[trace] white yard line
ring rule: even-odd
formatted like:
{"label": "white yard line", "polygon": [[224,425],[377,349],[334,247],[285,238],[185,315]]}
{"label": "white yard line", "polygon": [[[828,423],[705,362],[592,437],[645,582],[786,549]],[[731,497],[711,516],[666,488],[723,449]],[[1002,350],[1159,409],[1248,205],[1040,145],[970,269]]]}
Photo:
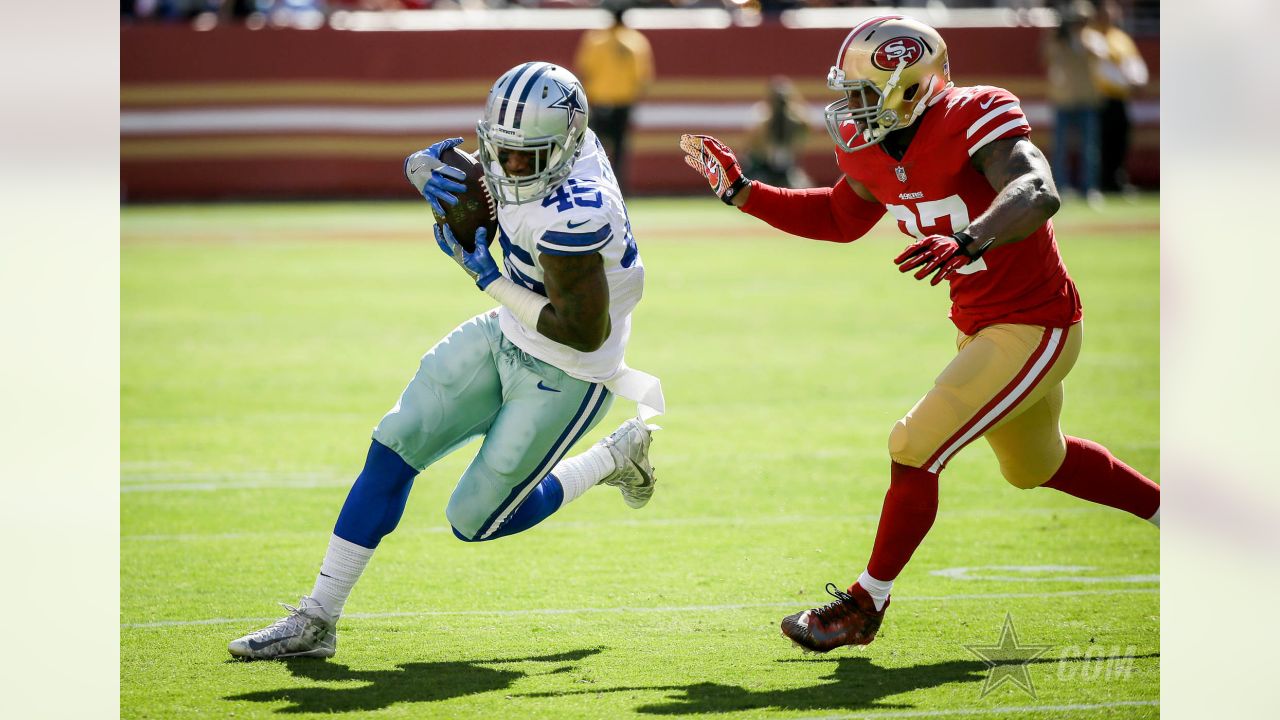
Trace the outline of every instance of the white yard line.
{"label": "white yard line", "polygon": [[[544,530],[634,527],[763,526],[830,522],[877,521],[879,514],[842,514],[825,516],[806,515],[753,517],[686,517],[554,522],[546,525]],[[330,533],[328,529],[309,531],[267,531],[216,533],[137,534],[120,536],[121,542],[200,542],[297,537],[327,539]],[[1023,515],[1069,515],[1105,512],[1104,508],[1086,507],[1058,509],[1046,508],[1025,508],[1014,512]],[[1006,509],[947,511],[943,517],[981,517],[996,516],[1007,518],[1013,513]],[[397,536],[415,534],[446,534],[451,531],[446,525],[397,529]]]}
{"label": "white yard line", "polygon": [[144,484],[130,483],[121,485],[120,493],[191,492],[205,492],[235,490],[326,488],[350,487],[352,480],[349,478],[322,479],[300,479],[292,481],[283,480],[264,482],[245,481],[229,482],[168,482]]}
{"label": "white yard line", "polygon": [[984,716],[988,715],[1057,712],[1085,712],[1127,707],[1150,707],[1159,706],[1159,700],[1133,700],[1098,703],[1054,705],[1007,706],[984,709],[975,708],[963,709],[889,711],[804,717],[797,720],[876,720],[884,718],[926,718],[960,716]]}
{"label": "white yard line", "polygon": [[296,488],[350,486],[352,478],[328,472],[217,471],[169,471],[149,472],[127,471],[122,473],[120,493],[192,491],[209,491],[243,489]]}
{"label": "white yard line", "polygon": [[[669,613],[704,612],[768,608],[799,608],[807,601],[797,599],[780,602],[730,604],[644,607],[599,607],[445,611],[441,610],[371,613],[351,613],[343,615],[343,619],[378,619],[408,617],[447,617],[480,616],[509,617],[585,614],[642,613],[656,614]],[[1016,593],[959,594],[932,596],[905,596],[894,599],[895,603],[912,602],[1021,599],[1130,594],[1158,594],[1159,588],[1135,588]],[[246,624],[277,619],[276,617],[243,617],[239,618],[215,618],[196,620],[176,620],[121,624],[122,629],[139,629],[228,624]]]}
{"label": "white yard line", "polygon": [[[223,490],[264,489],[286,489],[341,486],[349,487],[355,478],[355,474],[346,474],[329,470],[310,471],[234,470],[229,471],[168,469],[161,463],[155,463],[153,467],[122,464],[120,493],[194,491],[201,492]],[[866,451],[844,448],[829,449],[810,452],[769,452],[722,454],[704,454],[697,458],[703,460],[719,457],[760,461],[819,460],[838,460],[868,455]],[[663,462],[666,467],[694,459],[693,455],[663,455]]]}

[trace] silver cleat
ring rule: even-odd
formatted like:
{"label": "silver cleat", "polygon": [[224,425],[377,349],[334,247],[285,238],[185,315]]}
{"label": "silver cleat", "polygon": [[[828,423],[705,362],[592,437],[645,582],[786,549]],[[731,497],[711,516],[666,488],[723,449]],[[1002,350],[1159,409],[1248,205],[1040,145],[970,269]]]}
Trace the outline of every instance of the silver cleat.
{"label": "silver cleat", "polygon": [[297,607],[280,603],[289,611],[289,615],[262,629],[232,641],[228,645],[229,652],[235,657],[247,659],[268,659],[294,657],[312,657],[327,658],[335,656],[337,642],[336,623],[316,600],[308,596],[303,596]]}
{"label": "silver cleat", "polygon": [[627,505],[635,510],[648,503],[653,494],[656,482],[655,471],[648,458],[648,452],[652,439],[652,431],[660,428],[647,425],[638,418],[631,418],[623,423],[617,430],[597,444],[607,448],[614,461],[615,470],[599,482],[603,484],[618,487]]}

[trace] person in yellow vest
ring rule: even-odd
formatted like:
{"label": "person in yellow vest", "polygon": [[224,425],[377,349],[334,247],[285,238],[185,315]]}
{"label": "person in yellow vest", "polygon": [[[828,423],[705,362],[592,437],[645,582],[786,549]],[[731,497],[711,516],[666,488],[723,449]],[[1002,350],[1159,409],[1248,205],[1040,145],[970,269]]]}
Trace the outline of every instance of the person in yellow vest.
{"label": "person in yellow vest", "polygon": [[607,29],[589,30],[582,35],[575,57],[575,69],[585,88],[590,108],[589,124],[599,138],[612,165],[619,184],[624,190],[627,186],[625,167],[626,144],[632,107],[645,93],[654,78],[652,50],[648,41],[641,33],[625,25],[622,18],[627,6],[619,4],[612,7],[613,24]]}
{"label": "person in yellow vest", "polygon": [[1132,189],[1124,165],[1130,142],[1131,126],[1128,105],[1133,93],[1148,82],[1148,69],[1132,38],[1117,25],[1123,16],[1117,3],[1113,0],[1100,2],[1084,40],[1091,44],[1098,59],[1094,66],[1094,80],[1101,97],[1101,103],[1098,113],[1101,134],[1099,186],[1105,193]]}

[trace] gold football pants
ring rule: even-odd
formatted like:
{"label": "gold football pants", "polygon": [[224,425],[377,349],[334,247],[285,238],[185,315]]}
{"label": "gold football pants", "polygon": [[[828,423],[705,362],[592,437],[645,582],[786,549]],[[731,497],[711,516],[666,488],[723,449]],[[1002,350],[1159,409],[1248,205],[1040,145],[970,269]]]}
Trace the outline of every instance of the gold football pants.
{"label": "gold football pants", "polygon": [[1066,328],[1048,328],[1030,325],[1000,324],[989,326],[972,335],[958,335],[956,356],[936,379],[934,386],[894,427],[889,438],[890,456],[899,463],[937,473],[967,444],[984,436],[997,456],[1004,479],[1020,488],[1034,488],[1049,480],[1065,458],[1065,440],[1058,424],[1064,395],[1063,381],[1078,357],[1082,341],[1082,323]]}

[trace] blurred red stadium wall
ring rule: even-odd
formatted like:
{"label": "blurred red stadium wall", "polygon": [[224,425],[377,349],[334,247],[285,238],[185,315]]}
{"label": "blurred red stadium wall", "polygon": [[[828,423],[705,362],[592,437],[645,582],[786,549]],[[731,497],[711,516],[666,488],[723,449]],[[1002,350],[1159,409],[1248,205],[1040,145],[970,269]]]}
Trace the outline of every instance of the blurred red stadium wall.
{"label": "blurred red stadium wall", "polygon": [[[238,198],[409,197],[414,193],[400,174],[403,156],[440,138],[461,134],[474,149],[474,125],[491,82],[505,69],[531,58],[569,65],[581,30],[550,30],[379,32],[222,28],[202,32],[183,27],[140,25],[121,29],[121,180],[126,201]],[[744,138],[752,104],[764,96],[770,75],[792,76],[807,102],[817,110],[831,98],[823,80],[845,29],[791,29],[770,25],[717,29],[644,30],[654,49],[658,79],[648,99],[635,111],[628,176],[633,192],[679,193],[703,190],[702,181],[681,162],[676,140],[681,131],[710,132],[733,144]],[[1036,28],[944,28],[951,52],[953,78],[958,85],[996,84],[1021,96],[1041,148],[1051,145],[1051,120],[1039,47],[1045,30]],[[1136,102],[1131,174],[1138,185],[1159,185],[1159,50],[1157,37],[1139,42],[1153,81]],[[810,134],[802,164],[816,182],[831,183],[838,177],[830,142],[820,125]]]}

